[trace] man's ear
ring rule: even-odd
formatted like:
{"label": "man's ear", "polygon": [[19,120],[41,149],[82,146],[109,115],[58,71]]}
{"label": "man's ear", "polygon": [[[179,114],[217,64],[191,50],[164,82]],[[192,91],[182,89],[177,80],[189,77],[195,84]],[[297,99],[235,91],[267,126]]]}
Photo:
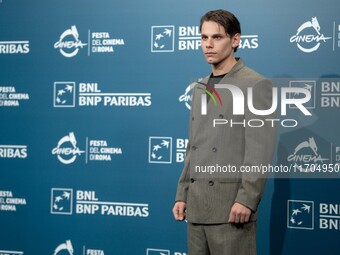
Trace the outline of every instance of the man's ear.
{"label": "man's ear", "polygon": [[240,33],[236,33],[232,38],[232,46],[234,49],[239,46],[240,42],[240,37],[241,37]]}

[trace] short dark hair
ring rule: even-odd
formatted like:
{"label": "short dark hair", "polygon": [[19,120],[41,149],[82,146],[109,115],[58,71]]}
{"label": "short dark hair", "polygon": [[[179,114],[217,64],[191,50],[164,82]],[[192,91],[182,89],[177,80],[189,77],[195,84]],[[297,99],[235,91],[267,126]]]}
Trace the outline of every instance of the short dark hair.
{"label": "short dark hair", "polygon": [[[208,12],[203,16],[202,17],[200,21],[200,31],[201,31],[203,23],[207,21],[212,21],[217,23],[222,26],[227,34],[232,37],[237,33],[241,34],[241,26],[239,21],[234,14],[225,10],[220,9],[218,10],[213,10]],[[238,49],[236,48],[233,50],[235,51]]]}

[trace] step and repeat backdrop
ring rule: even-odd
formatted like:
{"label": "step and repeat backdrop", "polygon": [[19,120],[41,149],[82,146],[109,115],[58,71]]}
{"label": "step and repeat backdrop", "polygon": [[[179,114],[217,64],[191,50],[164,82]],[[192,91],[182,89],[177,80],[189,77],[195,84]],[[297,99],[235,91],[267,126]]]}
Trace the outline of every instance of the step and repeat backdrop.
{"label": "step and repeat backdrop", "polygon": [[[177,183],[183,165],[188,137],[188,121],[191,98],[191,83],[209,74],[211,70],[201,53],[199,19],[208,10],[223,8],[235,13],[242,25],[241,45],[236,55],[243,58],[247,65],[273,80],[276,88],[278,119],[271,122],[278,127],[277,146],[264,196],[261,202],[258,229],[258,253],[262,255],[293,254],[338,254],[340,231],[340,199],[339,190],[340,134],[339,129],[340,111],[340,5],[337,0],[319,1],[271,1],[267,0],[217,1],[111,1],[73,0],[69,1],[15,0],[0,0],[0,250],[0,254],[27,255],[111,255],[120,254],[139,255],[187,255],[186,222],[174,222],[171,210],[173,206]],[[242,125],[262,125],[257,120]]]}

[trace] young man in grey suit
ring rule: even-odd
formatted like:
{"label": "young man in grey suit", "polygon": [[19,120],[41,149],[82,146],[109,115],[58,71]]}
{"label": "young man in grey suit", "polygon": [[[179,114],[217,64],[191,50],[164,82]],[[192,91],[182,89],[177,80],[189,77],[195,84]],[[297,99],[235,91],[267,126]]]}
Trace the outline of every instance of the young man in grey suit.
{"label": "young man in grey suit", "polygon": [[[193,86],[193,91],[190,118],[189,139],[183,171],[179,180],[173,213],[176,220],[188,220],[188,250],[190,255],[256,255],[256,230],[257,208],[264,190],[266,177],[263,173],[244,171],[255,166],[259,169],[264,165],[270,164],[275,147],[275,109],[275,105],[272,101],[272,83],[267,79],[244,65],[242,59],[233,57],[240,43],[241,30],[239,20],[231,13],[224,10],[217,10],[206,13],[201,19],[200,23],[202,48],[206,61],[212,66],[212,74]],[[212,97],[207,100],[207,89],[218,98],[218,102]]]}

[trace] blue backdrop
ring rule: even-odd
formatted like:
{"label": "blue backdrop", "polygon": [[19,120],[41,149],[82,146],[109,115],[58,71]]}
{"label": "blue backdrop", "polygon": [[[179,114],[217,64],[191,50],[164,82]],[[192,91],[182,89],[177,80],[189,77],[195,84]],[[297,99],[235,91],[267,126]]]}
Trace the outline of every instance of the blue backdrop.
{"label": "blue backdrop", "polygon": [[311,92],[312,97],[306,106],[313,116],[305,116],[299,109],[289,108],[281,119],[295,119],[298,124],[295,128],[279,125],[278,144],[272,165],[315,164],[319,167],[334,168],[331,178],[269,178],[260,207],[258,231],[258,254],[339,254],[340,206],[338,171],[340,158],[339,120],[340,80],[340,33],[339,2],[335,0],[321,1],[280,1],[274,0],[242,1],[92,1],[88,0],[34,1],[0,0],[0,112],[1,116],[0,133],[0,254],[64,254],[85,255],[110,254],[187,255],[186,222],[174,222],[172,210],[178,178],[182,170],[187,140],[190,93],[188,84],[210,73],[210,66],[206,64],[200,48],[199,19],[208,10],[221,8],[230,10],[238,16],[242,26],[242,43],[236,55],[242,57],[247,65],[273,80],[277,87],[304,87]]}

